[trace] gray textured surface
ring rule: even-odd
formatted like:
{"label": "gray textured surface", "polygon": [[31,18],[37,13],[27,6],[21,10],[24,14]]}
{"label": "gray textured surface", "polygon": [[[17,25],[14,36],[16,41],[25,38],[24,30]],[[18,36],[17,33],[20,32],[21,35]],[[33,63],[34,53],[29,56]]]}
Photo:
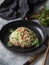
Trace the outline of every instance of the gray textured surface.
{"label": "gray textured surface", "polygon": [[[0,65],[24,65],[22,64],[26,62],[26,60],[27,60],[33,55],[41,51],[46,47],[44,46],[41,47],[41,48],[34,52],[30,53],[25,53],[27,54],[23,53],[24,54],[19,53],[15,52],[17,53],[12,53],[14,52],[10,51],[3,46],[0,40]],[[42,65],[43,56],[41,57],[34,63],[31,65]],[[7,21],[0,18],[0,30],[1,28],[1,27],[7,23]],[[48,0],[47,4],[47,8],[49,8],[49,0]],[[48,63],[49,60],[49,57],[48,55],[47,65],[49,65],[49,61]],[[1,1],[3,0],[0,0]]]}

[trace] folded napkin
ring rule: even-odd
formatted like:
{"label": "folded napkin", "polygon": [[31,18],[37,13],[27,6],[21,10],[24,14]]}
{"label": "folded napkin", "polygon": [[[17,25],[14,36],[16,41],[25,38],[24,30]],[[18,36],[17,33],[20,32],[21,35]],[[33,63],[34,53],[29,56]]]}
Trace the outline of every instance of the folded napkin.
{"label": "folded napkin", "polygon": [[14,19],[21,17],[24,17],[27,12],[28,12],[29,8],[27,2],[27,0],[5,0],[0,6],[0,17],[4,18],[9,20]]}
{"label": "folded napkin", "polygon": [[33,12],[34,4],[35,4],[39,2],[42,2],[44,0],[3,0],[3,1],[0,5],[0,17],[4,18],[5,19],[10,20],[15,19],[21,17],[25,17],[27,13],[28,12],[32,10]]}

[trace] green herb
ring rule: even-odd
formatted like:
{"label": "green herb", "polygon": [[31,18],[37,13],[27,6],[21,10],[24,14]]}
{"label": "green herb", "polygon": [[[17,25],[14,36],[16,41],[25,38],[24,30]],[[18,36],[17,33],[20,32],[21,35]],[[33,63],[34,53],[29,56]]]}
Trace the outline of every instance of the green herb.
{"label": "green herb", "polygon": [[43,8],[39,19],[41,24],[46,27],[48,27],[49,25],[49,8],[47,11],[46,6],[43,7]]}
{"label": "green herb", "polygon": [[11,33],[14,31],[11,27],[9,30],[10,34]]}
{"label": "green herb", "polygon": [[8,41],[7,46],[11,46],[13,45],[9,42]]}
{"label": "green herb", "polygon": [[34,39],[31,43],[32,45],[38,47],[39,45],[39,40],[38,39]]}
{"label": "green herb", "polygon": [[41,16],[40,17],[45,19],[46,17],[46,13],[41,13]]}
{"label": "green herb", "polygon": [[17,32],[17,37],[14,38],[17,40],[18,40],[21,35],[22,37],[22,34],[18,33]]}
{"label": "green herb", "polygon": [[39,19],[40,16],[39,15],[34,17],[35,19]]}
{"label": "green herb", "polygon": [[46,19],[41,19],[40,22],[42,25],[46,27],[47,26]]}
{"label": "green herb", "polygon": [[46,8],[46,5],[44,5],[42,9],[39,14],[38,14],[34,16],[34,19],[38,19],[40,22],[40,24],[46,27],[48,27],[49,25],[49,9]]}
{"label": "green herb", "polygon": [[15,37],[16,40],[18,40],[18,37]]}

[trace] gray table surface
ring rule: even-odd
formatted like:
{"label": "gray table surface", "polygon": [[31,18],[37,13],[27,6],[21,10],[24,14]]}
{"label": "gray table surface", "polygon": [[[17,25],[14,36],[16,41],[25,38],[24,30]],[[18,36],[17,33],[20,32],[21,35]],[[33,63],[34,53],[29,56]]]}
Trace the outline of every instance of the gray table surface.
{"label": "gray table surface", "polygon": [[[2,45],[1,40],[0,42],[0,65],[22,65],[32,56],[46,48],[46,46],[44,44],[42,47],[35,51],[30,53],[16,53],[18,52],[14,53],[11,51],[7,49]],[[42,65],[43,56],[41,56],[41,57],[36,60],[38,61],[36,61],[32,64],[30,65]],[[0,19],[0,29],[1,29],[3,25],[7,24],[8,21],[1,18]],[[47,6],[48,9],[49,7],[49,0],[48,0],[46,4]],[[48,57],[46,65],[49,65],[49,61],[48,63],[49,59],[49,54]],[[4,0],[0,0],[0,4],[2,1]],[[9,22],[10,22],[10,21],[9,20]]]}

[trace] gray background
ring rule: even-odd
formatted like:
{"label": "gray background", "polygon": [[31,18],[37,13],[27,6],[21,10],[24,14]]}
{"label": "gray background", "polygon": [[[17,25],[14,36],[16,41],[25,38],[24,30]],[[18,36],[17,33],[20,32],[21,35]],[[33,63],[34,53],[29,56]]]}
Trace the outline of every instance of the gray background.
{"label": "gray background", "polygon": [[[0,40],[0,65],[23,65],[30,57],[39,52],[46,48],[47,47],[43,46],[34,52],[28,53],[24,54],[26,53],[20,54],[22,53],[16,53],[18,52],[14,53],[11,51],[10,51],[3,46]],[[42,65],[43,55],[39,58],[39,59],[32,64],[30,65]],[[8,21],[1,18],[0,19],[0,30],[4,24],[5,25]],[[49,0],[48,0],[46,4],[47,6],[48,9],[49,7]],[[46,65],[49,65],[49,61],[48,63],[49,59],[49,54],[48,57]],[[0,0],[0,5],[3,1],[5,0]],[[10,22],[10,21],[9,20],[9,22]]]}

